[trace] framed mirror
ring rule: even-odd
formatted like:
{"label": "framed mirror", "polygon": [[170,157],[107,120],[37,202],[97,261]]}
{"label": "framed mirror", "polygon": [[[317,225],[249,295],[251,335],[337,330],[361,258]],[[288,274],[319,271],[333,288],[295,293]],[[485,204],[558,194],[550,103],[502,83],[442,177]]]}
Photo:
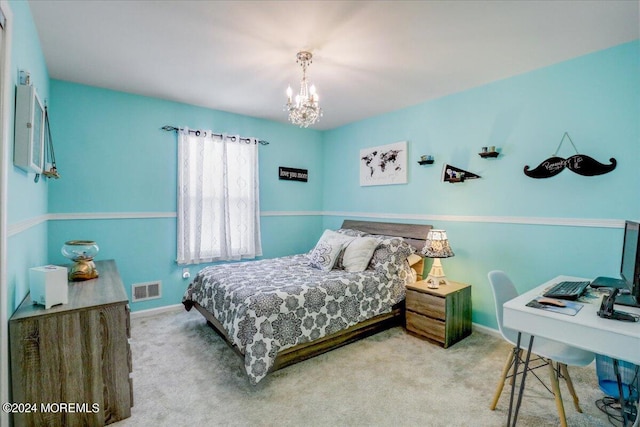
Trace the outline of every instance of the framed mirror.
{"label": "framed mirror", "polygon": [[14,145],[14,165],[28,172],[42,173],[44,157],[44,110],[43,105],[34,87],[30,85],[18,85],[16,92],[15,138]]}

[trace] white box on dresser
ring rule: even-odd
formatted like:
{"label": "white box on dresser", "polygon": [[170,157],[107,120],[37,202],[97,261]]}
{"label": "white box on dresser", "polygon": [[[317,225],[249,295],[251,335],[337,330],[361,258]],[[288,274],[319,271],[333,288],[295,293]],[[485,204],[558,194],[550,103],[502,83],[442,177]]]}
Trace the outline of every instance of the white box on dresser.
{"label": "white box on dresser", "polygon": [[55,305],[62,304],[67,304],[68,300],[68,289],[67,268],[53,265],[30,268],[29,273],[29,282],[31,299],[34,304],[39,304],[44,305],[47,310]]}

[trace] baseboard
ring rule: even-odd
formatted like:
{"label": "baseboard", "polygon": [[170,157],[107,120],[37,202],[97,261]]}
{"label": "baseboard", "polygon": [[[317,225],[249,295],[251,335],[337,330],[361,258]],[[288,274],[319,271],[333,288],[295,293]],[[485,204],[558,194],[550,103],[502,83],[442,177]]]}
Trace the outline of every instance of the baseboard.
{"label": "baseboard", "polygon": [[184,309],[184,304],[178,304],[149,309],[137,311],[131,311],[131,318],[141,318],[154,316],[160,314],[173,312],[177,312]]}
{"label": "baseboard", "polygon": [[474,332],[478,332],[495,337],[496,338],[502,338],[502,336],[498,330],[482,325],[473,322],[472,327]]}

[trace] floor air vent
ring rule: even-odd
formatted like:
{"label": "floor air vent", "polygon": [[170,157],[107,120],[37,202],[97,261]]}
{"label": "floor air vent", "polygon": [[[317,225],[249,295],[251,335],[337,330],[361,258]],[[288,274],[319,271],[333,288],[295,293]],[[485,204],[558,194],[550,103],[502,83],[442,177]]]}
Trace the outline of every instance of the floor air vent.
{"label": "floor air vent", "polygon": [[150,282],[135,284],[132,285],[132,302],[136,302],[145,300],[161,298],[161,281],[157,281],[155,282]]}

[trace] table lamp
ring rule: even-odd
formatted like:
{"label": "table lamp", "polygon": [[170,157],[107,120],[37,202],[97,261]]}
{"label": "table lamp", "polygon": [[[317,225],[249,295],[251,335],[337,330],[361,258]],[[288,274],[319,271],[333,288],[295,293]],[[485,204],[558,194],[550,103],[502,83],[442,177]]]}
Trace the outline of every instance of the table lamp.
{"label": "table lamp", "polygon": [[445,230],[437,230],[431,229],[428,234],[426,241],[421,253],[426,257],[433,258],[434,260],[430,271],[426,280],[429,288],[437,288],[441,285],[448,285],[448,280],[444,274],[440,259],[454,256],[454,254],[450,247]]}

